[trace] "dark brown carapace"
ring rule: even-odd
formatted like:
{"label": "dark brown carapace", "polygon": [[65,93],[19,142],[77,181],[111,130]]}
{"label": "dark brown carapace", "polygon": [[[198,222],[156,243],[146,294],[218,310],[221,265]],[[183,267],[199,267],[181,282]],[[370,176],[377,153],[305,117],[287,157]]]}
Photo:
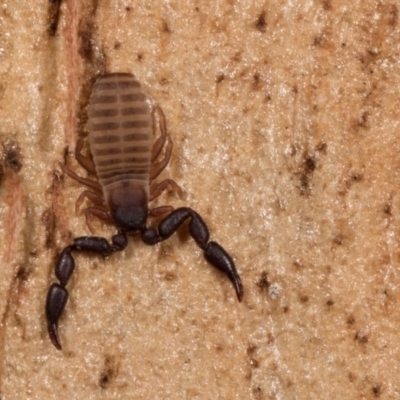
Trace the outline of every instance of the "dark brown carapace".
{"label": "dark brown carapace", "polygon": [[[78,139],[75,151],[77,161],[91,173],[97,175],[98,181],[81,177],[65,166],[64,171],[72,178],[92,189],[83,191],[76,204],[78,210],[85,198],[95,204],[85,210],[86,223],[93,234],[92,217],[94,216],[114,224],[117,230],[110,243],[104,238],[92,236],[79,237],[63,250],[56,265],[55,273],[60,283],[53,283],[49,288],[46,304],[46,316],[50,339],[57,349],[62,349],[58,331],[58,321],[66,305],[68,294],[66,287],[75,267],[72,251],[81,251],[109,255],[117,251],[122,251],[127,245],[127,235],[140,234],[144,243],[154,245],[170,237],[185,221],[189,220],[189,232],[197,244],[204,252],[204,256],[209,263],[227,275],[234,286],[240,302],[243,296],[243,287],[232,258],[218,243],[209,240],[208,228],[200,215],[190,208],[184,207],[174,210],[172,206],[163,206],[149,209],[147,205],[169,187],[180,195],[182,190],[173,180],[167,179],[155,185],[150,185],[168,165],[172,150],[172,141],[167,133],[164,115],[160,108],[156,107],[161,135],[153,144],[153,120],[149,105],[139,83],[131,73],[114,73],[99,76],[94,85],[88,108],[88,140],[92,157],[81,155],[84,142],[82,138]],[[148,217],[167,215],[159,224],[157,229],[146,226]],[[164,147],[165,151],[161,160],[157,161]]]}

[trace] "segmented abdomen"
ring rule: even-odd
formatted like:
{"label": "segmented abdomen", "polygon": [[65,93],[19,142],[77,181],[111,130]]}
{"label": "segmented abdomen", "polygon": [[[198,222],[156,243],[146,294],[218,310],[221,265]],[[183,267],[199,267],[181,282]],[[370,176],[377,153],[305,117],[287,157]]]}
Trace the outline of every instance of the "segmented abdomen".
{"label": "segmented abdomen", "polygon": [[129,181],[134,183],[143,184],[148,192],[148,186],[151,148],[153,139],[152,120],[150,110],[139,83],[132,74],[124,73],[114,73],[98,77],[93,87],[88,108],[88,122],[87,127],[89,132],[88,139],[99,180],[105,191],[111,185],[124,181]]}

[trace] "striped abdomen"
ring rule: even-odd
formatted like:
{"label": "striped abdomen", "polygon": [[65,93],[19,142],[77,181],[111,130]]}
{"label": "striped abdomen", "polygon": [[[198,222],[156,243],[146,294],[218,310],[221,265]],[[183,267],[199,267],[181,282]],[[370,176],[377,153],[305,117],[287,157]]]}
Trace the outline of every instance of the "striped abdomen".
{"label": "striped abdomen", "polygon": [[89,132],[88,139],[98,178],[106,193],[108,187],[125,182],[142,185],[148,194],[150,162],[151,149],[153,140],[152,118],[148,104],[139,83],[132,74],[124,73],[114,73],[98,77],[93,87],[88,108],[88,120],[87,127]]}

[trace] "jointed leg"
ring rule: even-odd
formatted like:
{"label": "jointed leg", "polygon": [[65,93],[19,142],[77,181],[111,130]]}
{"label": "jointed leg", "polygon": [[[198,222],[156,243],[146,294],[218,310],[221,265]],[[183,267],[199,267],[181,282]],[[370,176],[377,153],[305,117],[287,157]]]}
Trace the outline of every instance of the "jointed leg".
{"label": "jointed leg", "polygon": [[75,149],[75,157],[82,167],[86,169],[89,173],[96,174],[96,171],[95,166],[93,160],[89,157],[82,155],[81,152],[83,147],[84,141],[82,137],[79,137],[76,144]]}
{"label": "jointed leg", "polygon": [[124,234],[120,233],[112,237],[112,244],[108,243],[106,239],[99,237],[81,237],[74,239],[73,244],[65,248],[61,254],[56,265],[55,273],[60,283],[53,283],[50,287],[47,296],[45,309],[48,326],[48,331],[50,339],[53,344],[57,349],[61,350],[61,344],[58,332],[58,320],[64,310],[68,297],[68,292],[66,286],[72,274],[75,267],[75,263],[71,253],[73,251],[83,251],[101,254],[105,256],[109,255],[117,251],[122,251],[127,245],[127,239]]}
{"label": "jointed leg", "polygon": [[[153,163],[150,173],[150,181],[155,179],[165,168],[168,165],[172,152],[173,143],[170,137],[167,133],[165,119],[165,117],[160,107],[157,107],[157,111],[159,115],[160,127],[161,135],[154,144],[152,150],[151,160]],[[165,144],[166,140],[168,140],[167,146],[166,146],[164,158],[160,161],[154,164],[154,162],[157,158],[161,152]]]}
{"label": "jointed leg", "polygon": [[217,243],[212,241],[208,243],[209,237],[209,232],[205,223],[198,213],[191,209],[185,208],[179,208],[171,212],[165,219],[161,221],[158,227],[158,231],[154,228],[144,228],[142,231],[142,239],[146,244],[153,245],[167,239],[183,224],[185,220],[190,219],[189,228],[189,232],[198,245],[204,252],[205,259],[212,265],[223,272],[228,276],[235,288],[239,302],[243,297],[243,288],[240,277],[233,261],[229,254]]}
{"label": "jointed leg", "polygon": [[91,233],[94,234],[94,229],[92,223],[92,215],[93,215],[103,220],[108,222],[112,222],[112,219],[110,215],[107,211],[98,208],[92,207],[88,207],[85,212],[85,221]]}
{"label": "jointed leg", "polygon": [[178,193],[179,198],[180,197],[181,199],[183,194],[182,190],[178,184],[174,181],[170,179],[165,179],[165,180],[159,183],[158,185],[151,189],[150,197],[149,198],[149,202],[160,196],[167,188],[171,188],[174,192]]}
{"label": "jointed leg", "polygon": [[85,198],[87,198],[93,203],[100,207],[105,207],[105,204],[103,196],[101,196],[97,193],[86,190],[81,193],[76,202],[75,211],[77,215],[78,213],[80,208]]}
{"label": "jointed leg", "polygon": [[171,206],[159,206],[149,211],[149,216],[156,217],[158,217],[172,212],[174,208]]}
{"label": "jointed leg", "polygon": [[63,171],[73,179],[82,184],[91,188],[96,191],[96,192],[101,193],[103,192],[102,187],[99,182],[94,181],[90,179],[81,177],[79,176],[67,167],[62,165],[61,168],[62,166]]}
{"label": "jointed leg", "polygon": [[158,105],[156,108],[158,114],[159,120],[159,124],[161,135],[156,141],[153,145],[151,155],[151,162],[154,162],[157,158],[161,152],[166,140],[167,136],[167,131],[166,127],[165,116],[160,107]]}

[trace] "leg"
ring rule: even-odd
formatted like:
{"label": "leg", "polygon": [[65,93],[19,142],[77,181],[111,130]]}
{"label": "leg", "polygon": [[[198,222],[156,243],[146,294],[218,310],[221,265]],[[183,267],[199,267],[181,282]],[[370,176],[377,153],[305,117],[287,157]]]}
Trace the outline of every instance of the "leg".
{"label": "leg", "polygon": [[210,264],[224,273],[228,276],[234,286],[239,302],[243,297],[243,288],[240,277],[236,269],[234,262],[227,252],[217,243],[212,241],[208,243],[209,237],[209,231],[203,219],[192,209],[183,207],[175,210],[164,219],[160,223],[158,227],[158,234],[155,228],[144,228],[142,231],[142,239],[146,244],[153,245],[167,239],[183,224],[185,220],[190,219],[189,228],[189,232],[197,244],[204,252],[204,257]]}
{"label": "leg", "polygon": [[164,158],[159,162],[153,164],[150,173],[150,181],[155,179],[165,168],[168,165],[172,152],[173,143],[170,137],[167,133],[165,119],[165,117],[161,109],[162,108],[157,107],[157,111],[159,115],[160,125],[161,137],[157,139],[153,146],[152,151],[151,161],[154,162],[160,154],[163,147],[168,138],[168,143],[165,152]]}
{"label": "leg", "polygon": [[76,144],[75,149],[75,157],[79,164],[89,172],[96,175],[96,171],[94,163],[91,157],[83,156],[81,153],[83,147],[84,141],[82,137],[79,137]]}
{"label": "leg", "polygon": [[154,162],[157,158],[161,152],[166,140],[167,136],[167,131],[166,127],[165,116],[160,107],[158,106],[157,105],[156,109],[159,119],[159,124],[161,135],[152,146],[151,158],[151,162]]}
{"label": "leg", "polygon": [[73,179],[82,184],[91,188],[96,191],[96,192],[101,193],[103,192],[102,187],[99,183],[90,179],[81,177],[76,174],[71,170],[68,167],[61,165],[63,171]]}
{"label": "leg", "polygon": [[92,215],[93,215],[103,220],[108,222],[112,222],[112,218],[111,217],[107,211],[98,208],[92,207],[88,207],[85,212],[85,220],[87,225],[89,229],[92,234],[94,233],[94,229],[92,223]]}
{"label": "leg", "polygon": [[77,215],[78,213],[80,208],[85,198],[87,198],[95,204],[100,207],[105,207],[105,203],[103,197],[98,194],[97,193],[85,190],[81,193],[76,202],[75,211]]}
{"label": "leg", "polygon": [[160,196],[168,187],[172,189],[172,191],[176,192],[181,199],[183,195],[183,194],[182,190],[178,184],[174,181],[170,179],[165,179],[165,180],[161,182],[156,186],[152,188],[149,199],[149,202]]}
{"label": "leg", "polygon": [[164,215],[173,211],[173,207],[171,206],[159,206],[161,207],[157,207],[149,211],[149,216],[156,217],[158,217]]}
{"label": "leg", "polygon": [[106,256],[118,251],[122,251],[127,245],[127,239],[124,234],[120,233],[112,237],[112,244],[109,244],[106,239],[99,237],[81,237],[74,239],[73,244],[65,248],[61,254],[56,265],[55,273],[60,283],[53,283],[50,287],[47,296],[45,310],[50,340],[57,349],[61,350],[61,344],[58,332],[58,320],[64,310],[68,297],[68,292],[66,286],[72,274],[75,267],[75,263],[71,253],[73,251],[85,251],[100,254]]}

